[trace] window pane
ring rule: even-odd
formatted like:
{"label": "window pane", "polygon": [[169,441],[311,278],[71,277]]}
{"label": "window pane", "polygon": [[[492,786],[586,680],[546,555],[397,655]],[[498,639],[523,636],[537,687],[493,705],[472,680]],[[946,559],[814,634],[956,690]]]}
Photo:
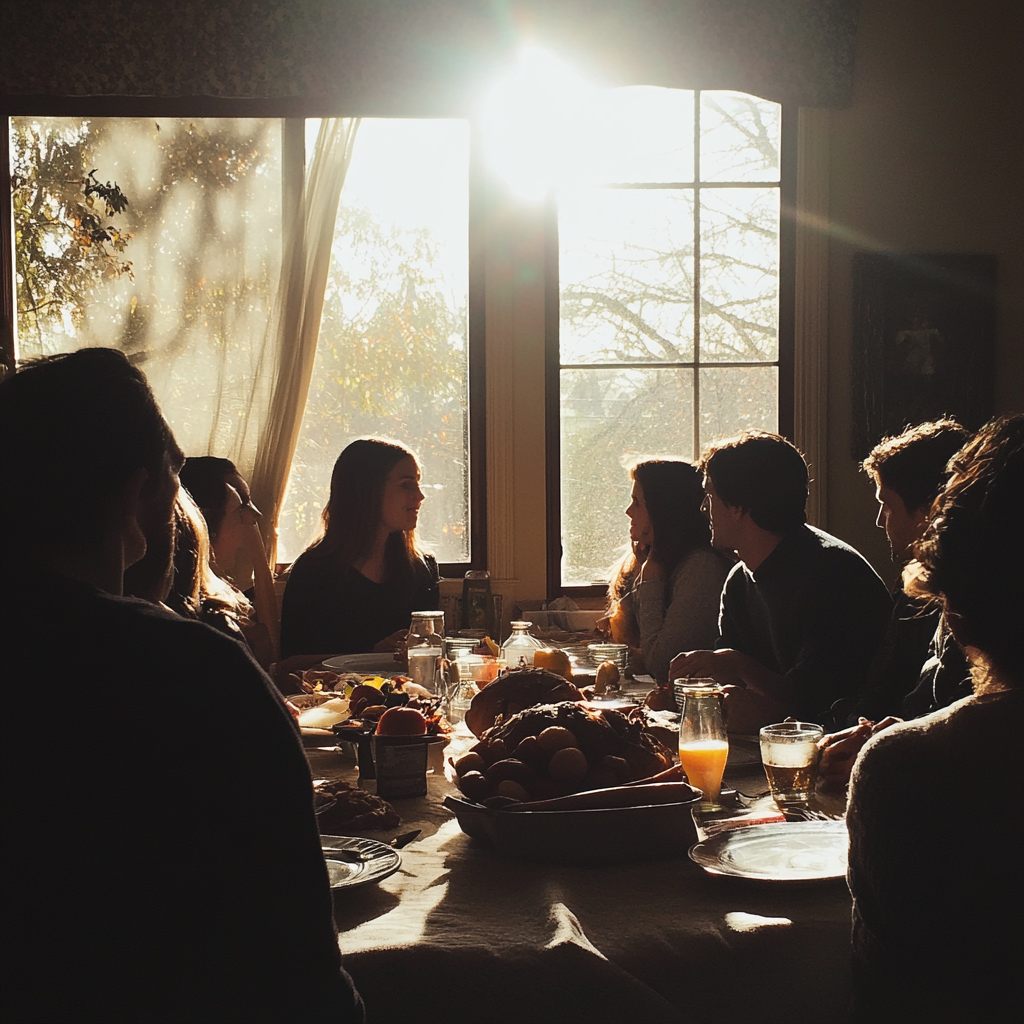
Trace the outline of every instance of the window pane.
{"label": "window pane", "polygon": [[776,359],[778,350],[779,194],[778,188],[704,189],[701,194],[701,361],[756,361]]}
{"label": "window pane", "polygon": [[746,94],[723,91],[702,91],[701,96],[701,178],[705,181],[778,181],[780,176],[781,105]]}
{"label": "window pane", "polygon": [[623,554],[628,537],[628,522],[624,513],[629,501],[630,482],[625,468],[643,456],[670,454],[690,458],[694,455],[692,390],[693,372],[687,369],[652,369],[619,370],[593,369],[561,371],[561,503],[563,558],[562,579],[568,585],[607,580],[611,564]]}
{"label": "window pane", "polygon": [[[185,453],[225,452],[249,405],[270,303],[280,273],[281,129],[279,120],[138,118],[23,118],[11,120],[12,161],[17,179],[14,200],[17,235],[19,359],[99,344],[125,350],[142,366]],[[115,182],[129,200],[124,212],[108,215],[100,199],[88,204],[81,182],[94,167],[99,183]],[[73,227],[89,214],[99,215],[100,228],[112,227],[128,240],[123,252],[104,242],[105,257]],[[219,406],[214,399],[218,379],[224,383]]]}
{"label": "window pane", "polygon": [[675,362],[692,360],[693,270],[693,197],[691,191],[641,191],[589,189],[563,193],[559,200],[559,269],[561,296],[561,361],[568,364],[612,361]]}
{"label": "window pane", "polygon": [[774,432],[778,429],[778,370],[776,366],[759,367],[728,367],[701,369],[700,374],[700,446],[702,450],[717,439],[736,434],[745,429],[762,429]]}
{"label": "window pane", "polygon": [[420,456],[425,500],[417,533],[442,563],[469,559],[468,307],[468,127],[465,121],[363,119],[356,136],[352,160],[341,196],[314,372],[282,514],[280,541],[283,560],[294,558],[314,536],[328,495],[332,466],[339,453],[354,438],[369,434],[398,439]]}
{"label": "window pane", "polygon": [[579,180],[595,183],[680,183],[693,181],[694,171],[693,92],[646,86],[636,86],[601,91],[590,108],[568,134],[575,150],[573,164],[578,168]]}

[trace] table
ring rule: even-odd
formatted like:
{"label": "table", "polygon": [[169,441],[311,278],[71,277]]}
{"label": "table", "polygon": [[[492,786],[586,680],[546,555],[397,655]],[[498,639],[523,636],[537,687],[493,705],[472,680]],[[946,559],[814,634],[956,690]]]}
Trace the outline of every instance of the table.
{"label": "table", "polygon": [[[375,1021],[599,1022],[604,1021],[815,1021],[844,1015],[849,988],[850,897],[844,883],[774,886],[709,876],[686,858],[600,868],[572,868],[514,861],[463,834],[441,800],[455,789],[444,776],[438,747],[426,798],[394,802],[404,821],[397,831],[422,828],[419,839],[402,850],[402,868],[380,883],[336,892],[335,913],[344,960]],[[356,778],[353,760],[328,749],[307,751],[315,777]],[[747,791],[766,788],[760,766],[729,767],[725,781]],[[390,839],[379,833],[363,832],[367,838]]]}

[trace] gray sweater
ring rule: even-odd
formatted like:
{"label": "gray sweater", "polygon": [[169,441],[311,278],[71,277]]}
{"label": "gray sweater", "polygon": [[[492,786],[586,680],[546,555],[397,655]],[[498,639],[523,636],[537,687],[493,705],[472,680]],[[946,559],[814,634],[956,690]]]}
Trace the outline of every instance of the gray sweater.
{"label": "gray sweater", "polygon": [[[668,579],[662,578],[643,581],[623,602],[633,611],[639,627],[641,650],[647,671],[661,683],[668,682],[668,670],[672,658],[684,651],[714,648],[719,632],[718,622],[722,589],[731,567],[724,557],[709,548],[694,550],[679,562]],[[666,607],[666,585],[671,595]]]}

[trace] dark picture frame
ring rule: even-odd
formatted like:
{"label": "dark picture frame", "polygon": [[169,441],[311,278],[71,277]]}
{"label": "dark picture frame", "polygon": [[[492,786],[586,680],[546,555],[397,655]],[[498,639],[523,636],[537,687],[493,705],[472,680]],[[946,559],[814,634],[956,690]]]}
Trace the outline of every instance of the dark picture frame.
{"label": "dark picture frame", "polygon": [[890,253],[858,253],[853,256],[852,438],[854,459],[863,459],[882,438],[898,434],[908,426],[949,415],[975,430],[993,415],[993,400],[997,262],[995,255],[917,255]]}

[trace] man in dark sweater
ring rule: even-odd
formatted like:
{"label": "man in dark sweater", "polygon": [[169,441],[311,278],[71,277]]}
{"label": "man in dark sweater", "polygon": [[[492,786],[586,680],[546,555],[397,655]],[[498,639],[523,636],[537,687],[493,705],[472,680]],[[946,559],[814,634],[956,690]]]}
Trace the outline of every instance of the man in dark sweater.
{"label": "man in dark sweater", "polygon": [[[914,717],[971,694],[970,673],[965,657],[941,624],[941,608],[908,598],[900,584],[895,591],[892,615],[883,643],[869,670],[865,687],[857,701],[857,714],[875,720],[890,716]],[[947,464],[969,439],[968,431],[954,420],[946,419],[911,427],[898,436],[887,438],[874,448],[862,466],[875,485],[879,510],[876,522],[886,533],[893,559],[901,566],[912,556],[912,548],[926,527],[932,503],[948,479]],[[923,690],[909,708],[904,702],[921,682]],[[935,686],[938,680],[942,703],[936,703]],[[945,684],[954,675],[951,687]]]}
{"label": "man in dark sweater", "polygon": [[[236,641],[145,602],[121,596],[124,570],[152,549],[172,554],[172,509],[182,457],[143,376],[118,352],[92,348],[27,367],[0,385],[0,535],[5,568],[0,648],[9,695],[3,725],[4,911],[7,957],[4,1008],[12,1021],[362,1021],[363,1006],[340,962],[328,882],[312,807],[310,776],[294,724],[266,675]],[[13,697],[31,687],[37,695],[30,703]]]}
{"label": "man in dark sweater", "polygon": [[783,437],[759,431],[751,431],[715,446],[702,460],[715,546],[735,550],[740,560],[727,578],[722,597],[718,650],[681,653],[671,664],[669,677],[711,677],[724,685],[729,730],[749,734],[762,726],[792,716],[833,726],[833,704],[855,696],[884,635],[891,608],[890,596],[880,578],[860,554],[837,538],[806,525],[807,467],[799,451]]}

